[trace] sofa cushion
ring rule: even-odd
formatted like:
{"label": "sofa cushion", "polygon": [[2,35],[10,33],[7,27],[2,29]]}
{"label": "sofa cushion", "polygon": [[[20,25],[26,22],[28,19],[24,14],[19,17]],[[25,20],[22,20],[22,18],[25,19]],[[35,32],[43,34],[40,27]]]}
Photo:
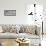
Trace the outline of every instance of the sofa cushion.
{"label": "sofa cushion", "polygon": [[3,29],[4,34],[6,32],[17,33],[16,25],[3,25],[2,27]]}
{"label": "sofa cushion", "polygon": [[25,32],[28,33],[29,33],[34,35],[35,33],[35,26],[33,25],[27,25],[25,28]]}
{"label": "sofa cushion", "polygon": [[21,25],[20,28],[19,33],[24,33],[24,25]]}
{"label": "sofa cushion", "polygon": [[0,33],[3,32],[2,26],[0,26]]}

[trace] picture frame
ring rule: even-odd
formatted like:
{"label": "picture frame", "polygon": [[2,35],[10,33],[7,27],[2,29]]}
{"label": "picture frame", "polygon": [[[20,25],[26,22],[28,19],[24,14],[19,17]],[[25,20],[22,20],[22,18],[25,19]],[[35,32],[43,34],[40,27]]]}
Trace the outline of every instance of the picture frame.
{"label": "picture frame", "polygon": [[4,10],[4,16],[16,16],[16,10]]}

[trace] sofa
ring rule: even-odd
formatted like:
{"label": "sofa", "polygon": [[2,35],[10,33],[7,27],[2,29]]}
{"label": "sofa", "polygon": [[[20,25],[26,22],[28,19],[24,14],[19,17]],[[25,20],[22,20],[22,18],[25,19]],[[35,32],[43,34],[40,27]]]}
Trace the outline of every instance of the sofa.
{"label": "sofa", "polygon": [[22,24],[0,24],[0,38],[40,38],[40,31],[41,27],[37,25],[32,25],[24,24],[26,25]]}
{"label": "sofa", "polygon": [[34,44],[39,44],[41,42],[40,39],[41,41],[40,36],[41,26],[39,25],[34,25],[22,24],[0,24],[0,42],[12,39],[12,40],[17,39],[18,39],[22,38],[23,40],[23,38],[26,39],[26,38],[29,39],[30,39],[31,43]]}

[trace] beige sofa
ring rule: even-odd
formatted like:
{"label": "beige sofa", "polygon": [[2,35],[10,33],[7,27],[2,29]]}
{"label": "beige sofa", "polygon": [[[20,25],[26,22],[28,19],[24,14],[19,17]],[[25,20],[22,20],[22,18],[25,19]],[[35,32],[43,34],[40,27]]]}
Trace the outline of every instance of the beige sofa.
{"label": "beige sofa", "polygon": [[30,38],[39,38],[40,34],[40,26],[35,25],[31,25],[25,24],[27,25],[21,24],[14,24],[16,25],[10,24],[0,24],[0,38],[23,38],[21,37]]}

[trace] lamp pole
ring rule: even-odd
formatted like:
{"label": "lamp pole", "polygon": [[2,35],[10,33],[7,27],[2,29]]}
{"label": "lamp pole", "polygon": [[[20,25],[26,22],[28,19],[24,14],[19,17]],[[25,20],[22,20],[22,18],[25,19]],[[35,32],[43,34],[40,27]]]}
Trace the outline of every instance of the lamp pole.
{"label": "lamp pole", "polygon": [[[41,21],[42,25],[41,23],[42,28],[41,26],[42,30],[42,41],[43,39],[43,33],[44,35],[43,30],[43,14],[41,18]],[[41,16],[41,15],[40,14],[40,16]]]}

